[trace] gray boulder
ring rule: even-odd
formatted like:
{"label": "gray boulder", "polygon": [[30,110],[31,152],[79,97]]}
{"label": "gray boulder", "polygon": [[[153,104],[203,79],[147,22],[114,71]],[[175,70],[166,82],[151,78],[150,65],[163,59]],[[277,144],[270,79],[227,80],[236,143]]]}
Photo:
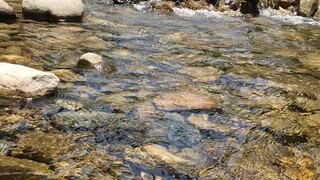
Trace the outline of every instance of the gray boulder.
{"label": "gray boulder", "polygon": [[28,18],[39,20],[44,20],[57,21],[61,20],[70,21],[81,21],[83,16],[84,10],[84,5],[81,0],[23,0],[22,5],[23,11],[23,15]]}
{"label": "gray boulder", "polygon": [[0,97],[4,97],[9,98],[14,96],[25,97],[39,97],[50,94],[54,91],[57,86],[59,82],[59,78],[54,74],[49,72],[45,72],[19,65],[7,63],[0,63]]}
{"label": "gray boulder", "polygon": [[318,8],[319,2],[319,0],[301,0],[299,5],[298,8],[298,15],[305,16],[305,17],[309,17],[313,16],[316,12]]}
{"label": "gray boulder", "polygon": [[3,21],[9,21],[17,18],[16,17],[16,16],[14,11],[12,7],[8,5],[5,1],[1,0],[0,1],[0,20]]}

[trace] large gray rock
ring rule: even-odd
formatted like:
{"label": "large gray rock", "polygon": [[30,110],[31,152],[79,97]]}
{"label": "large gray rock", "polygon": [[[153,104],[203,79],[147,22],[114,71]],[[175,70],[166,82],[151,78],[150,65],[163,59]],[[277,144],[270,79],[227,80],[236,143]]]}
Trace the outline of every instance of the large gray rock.
{"label": "large gray rock", "polygon": [[307,17],[311,17],[317,10],[319,4],[319,0],[301,0],[299,5],[298,8],[298,15],[304,16]]}
{"label": "large gray rock", "polygon": [[79,68],[86,69],[93,69],[93,68],[98,70],[99,71],[103,70],[102,69],[103,60],[102,56],[98,55],[94,53],[86,53],[81,56],[77,64],[78,69]]}
{"label": "large gray rock", "polygon": [[63,19],[61,20],[72,21],[81,21],[81,20],[83,16],[84,9],[84,5],[81,0],[23,0],[22,6],[23,10],[23,15],[28,18],[40,20],[48,20],[57,21]]}
{"label": "large gray rock", "polygon": [[38,97],[43,96],[49,94],[53,92],[57,86],[59,82],[59,78],[52,73],[48,72],[44,72],[34,69],[26,67],[21,65],[17,65],[8,63],[0,63],[0,97],[4,97],[9,98],[13,96],[28,97]]}
{"label": "large gray rock", "polygon": [[9,21],[16,18],[15,12],[14,11],[12,7],[8,5],[5,1],[1,0],[0,1],[0,20],[2,21],[6,21],[10,20]]}

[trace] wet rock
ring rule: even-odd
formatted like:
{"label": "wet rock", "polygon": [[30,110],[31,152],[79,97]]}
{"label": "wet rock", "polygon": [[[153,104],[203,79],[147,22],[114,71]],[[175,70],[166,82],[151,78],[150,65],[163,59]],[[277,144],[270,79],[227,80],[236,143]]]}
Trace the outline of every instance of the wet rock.
{"label": "wet rock", "polygon": [[40,20],[49,20],[58,21],[61,19],[69,21],[81,21],[84,11],[84,5],[81,0],[70,0],[66,1],[62,0],[23,0],[22,5],[23,11],[23,15],[28,18]]}
{"label": "wet rock", "polygon": [[319,3],[318,9],[314,15],[313,18],[319,20],[320,20],[320,5]]}
{"label": "wet rock", "polygon": [[4,140],[0,140],[0,155],[6,155],[14,148],[15,144],[12,142]]}
{"label": "wet rock", "polygon": [[317,10],[319,3],[319,1],[317,0],[301,0],[299,5],[298,6],[298,15],[309,17],[311,17]]}
{"label": "wet rock", "polygon": [[191,163],[191,164],[193,163],[189,161],[180,157],[175,155],[169,151],[168,150],[168,149],[162,146],[155,144],[149,144],[151,145],[147,145],[143,146],[143,149],[150,155],[160,160],[166,162],[164,163],[173,164],[186,164]]}
{"label": "wet rock", "polygon": [[17,96],[30,97],[38,97],[42,96],[47,95],[53,92],[57,86],[59,82],[59,78],[55,75],[53,73],[45,72],[19,65],[12,64],[8,63],[0,63],[0,78],[1,76],[0,83],[0,96],[7,97]]}
{"label": "wet rock", "polygon": [[153,1],[150,3],[153,8],[157,10],[164,11],[172,12],[174,11],[171,2],[167,1]]}
{"label": "wet rock", "polygon": [[103,61],[102,56],[98,55],[94,53],[87,53],[83,55],[82,55],[79,60],[77,64],[78,69],[79,68],[86,69],[92,69],[94,68],[101,72],[102,68],[102,65]]}
{"label": "wet rock", "polygon": [[215,100],[208,96],[204,94],[191,92],[192,91],[178,91],[176,92],[171,92],[162,94],[156,97],[153,102],[154,102],[156,106],[159,110],[170,111],[188,110],[207,109],[211,109],[217,103],[216,100]]}
{"label": "wet rock", "polygon": [[210,66],[206,66],[208,67],[187,67],[180,70],[179,73],[186,74],[192,77],[193,79],[193,81],[200,82],[207,82],[216,80],[219,76],[219,74],[220,74],[218,70]]}
{"label": "wet rock", "polygon": [[62,112],[55,115],[51,118],[51,123],[52,123],[54,127],[58,128],[60,130],[80,130],[93,129],[100,126],[103,126],[114,123],[125,118],[124,114],[111,113],[97,112],[75,111],[69,111],[67,112]]}
{"label": "wet rock", "polygon": [[208,5],[207,1],[201,0],[188,0],[180,4],[180,6],[186,8],[190,9],[195,10],[207,9],[209,7],[209,3]]}
{"label": "wet rock", "polygon": [[51,175],[52,173],[49,169],[49,168],[46,164],[35,162],[30,160],[14,158],[15,157],[9,157],[0,155],[0,179],[46,179],[46,177]]}
{"label": "wet rock", "polygon": [[256,16],[260,14],[259,10],[257,6],[257,2],[245,1],[241,1],[240,10],[241,13],[244,14],[250,14],[254,16]]}
{"label": "wet rock", "polygon": [[20,158],[28,159],[48,164],[66,154],[71,151],[75,148],[75,144],[72,143],[69,139],[70,139],[63,134],[51,133],[44,133],[41,131],[35,131],[25,134],[18,136],[19,140],[16,148],[12,152],[12,156]]}
{"label": "wet rock", "polygon": [[53,73],[57,76],[58,76],[60,80],[66,82],[70,82],[85,81],[84,77],[81,76],[72,72],[71,70],[65,69],[59,69],[51,71]]}
{"label": "wet rock", "polygon": [[4,0],[0,0],[0,21],[8,21],[16,19],[16,16],[14,11],[12,7],[7,4]]}

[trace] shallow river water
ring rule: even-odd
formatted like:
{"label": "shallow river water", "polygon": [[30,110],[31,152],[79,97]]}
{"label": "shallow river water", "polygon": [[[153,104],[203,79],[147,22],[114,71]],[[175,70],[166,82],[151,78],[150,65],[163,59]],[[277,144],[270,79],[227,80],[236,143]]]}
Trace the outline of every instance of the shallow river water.
{"label": "shallow river water", "polygon": [[[139,11],[131,6],[108,6],[106,1],[86,0],[86,12],[82,23],[48,23],[22,19],[20,1],[8,0],[18,13],[20,19],[14,24],[0,23],[0,62],[16,63],[42,70],[55,72],[62,80],[55,95],[38,99],[0,99],[0,179],[211,179],[320,179],[320,29],[317,22],[299,20],[298,24],[288,21],[268,17],[248,18],[217,13],[202,12],[185,15],[186,12],[168,13],[153,11]],[[169,96],[183,94],[192,98],[192,94],[203,94],[216,103],[211,109],[182,109],[158,108],[156,100],[159,95]],[[103,70],[82,70],[74,67],[81,54],[92,52],[103,56],[105,63]]]}

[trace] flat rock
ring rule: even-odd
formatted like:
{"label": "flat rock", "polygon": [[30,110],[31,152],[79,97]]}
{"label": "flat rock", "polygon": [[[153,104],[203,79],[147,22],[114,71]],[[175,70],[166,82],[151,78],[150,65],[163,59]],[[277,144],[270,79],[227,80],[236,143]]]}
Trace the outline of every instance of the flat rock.
{"label": "flat rock", "polygon": [[176,92],[171,92],[162,94],[156,97],[153,102],[159,110],[170,111],[189,110],[210,109],[216,104],[216,100],[215,100],[208,96],[203,94],[197,93],[197,94],[190,91],[178,91]]}
{"label": "flat rock", "polygon": [[54,115],[51,119],[52,124],[57,128],[61,130],[67,130],[72,129],[70,130],[83,129],[93,129],[97,127],[107,125],[123,119],[125,118],[125,114],[111,113],[98,112],[76,111],[69,111],[65,112],[62,112]]}
{"label": "flat rock", "polygon": [[150,155],[165,162],[165,163],[172,164],[180,164],[189,163],[189,161],[185,159],[175,155],[172,153],[166,148],[162,146],[155,144],[149,144],[151,145],[147,145],[143,146],[143,149]]}
{"label": "flat rock", "polygon": [[64,136],[66,135],[54,133],[44,133],[40,131],[34,131],[26,134],[19,135],[19,139],[17,147],[13,150],[11,154],[15,157],[33,160],[39,162],[45,163],[47,164],[68,153],[74,149],[75,145],[68,139],[71,139]]}
{"label": "flat rock", "polygon": [[213,67],[209,66],[205,67],[186,67],[180,70],[179,73],[185,74],[191,76],[193,80],[193,81],[198,82],[207,82],[216,80],[219,76],[219,71]]}
{"label": "flat rock", "polygon": [[16,19],[16,16],[14,11],[12,7],[8,5],[5,1],[1,0],[0,1],[0,21],[6,21],[14,19]]}
{"label": "flat rock", "polygon": [[7,63],[0,63],[0,96],[9,98],[13,96],[30,97],[39,97],[47,95],[53,92],[57,86],[60,80],[57,76],[49,72],[45,72],[34,69],[20,65],[13,64]]}
{"label": "flat rock", "polygon": [[30,160],[22,159],[0,155],[0,179],[47,179],[46,177],[51,175],[52,174],[47,165],[42,163],[35,162]]}
{"label": "flat rock", "polygon": [[23,14],[25,17],[38,20],[50,20],[57,21],[63,19],[61,20],[72,21],[81,21],[83,16],[84,10],[84,5],[81,0],[27,0],[23,0],[22,4]]}

